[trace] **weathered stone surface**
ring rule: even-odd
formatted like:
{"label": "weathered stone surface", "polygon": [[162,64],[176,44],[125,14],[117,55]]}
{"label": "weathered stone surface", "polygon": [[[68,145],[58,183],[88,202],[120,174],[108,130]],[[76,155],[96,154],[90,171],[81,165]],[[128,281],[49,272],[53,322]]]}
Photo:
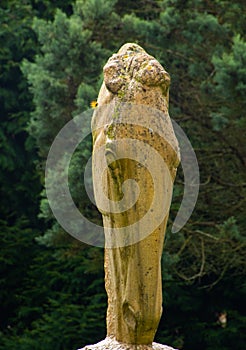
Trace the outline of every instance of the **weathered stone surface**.
{"label": "weathered stone surface", "polygon": [[104,80],[98,98],[98,106],[106,104],[110,102],[114,99],[118,99],[122,102],[134,103],[151,106],[164,112],[168,112],[168,107],[170,76],[156,59],[148,54],[143,48],[133,43],[129,43],[122,46],[117,54],[112,55],[104,67]]}
{"label": "weathered stone surface", "polygon": [[[104,68],[104,80],[98,98],[98,107],[95,111],[92,122],[93,138],[93,170],[95,199],[98,206],[99,196],[103,191],[110,200],[110,211],[101,210],[106,238],[105,259],[105,282],[108,299],[107,322],[107,336],[106,340],[96,345],[90,346],[84,349],[171,349],[155,343],[151,346],[158,326],[162,311],[161,257],[168,214],[171,200],[173,183],[180,158],[178,145],[168,113],[168,90],[170,82],[169,75],[156,59],[145,52],[139,45],[129,43],[123,46],[119,51],[110,58]],[[121,212],[117,212],[116,207],[125,195],[126,202],[131,202],[135,192],[133,186],[126,194],[122,191],[123,184],[130,179],[134,179],[140,188],[138,201],[130,208],[126,210],[122,203]],[[97,183],[102,171],[99,160],[95,157],[97,153],[103,146],[105,150],[103,155],[109,165],[102,182],[102,187],[98,189]],[[139,239],[132,244],[130,236],[131,228],[137,221]],[[133,161],[129,155],[132,147],[130,140],[135,140],[136,147],[134,155],[140,162]],[[121,238],[115,236],[113,229],[121,228],[122,234]],[[151,214],[148,218],[141,227],[142,219],[147,215]],[[142,230],[147,228],[148,236],[142,236]],[[150,156],[150,150],[154,150],[158,156]],[[152,174],[159,180],[154,185]],[[160,223],[159,219],[163,212],[166,212]],[[143,147],[139,147],[137,141],[142,143]],[[157,203],[152,210],[152,202]]]}
{"label": "weathered stone surface", "polygon": [[119,342],[114,339],[107,337],[106,339],[96,344],[92,345],[88,345],[83,348],[78,350],[175,350],[174,348],[164,345],[153,342],[152,345],[131,345]]}

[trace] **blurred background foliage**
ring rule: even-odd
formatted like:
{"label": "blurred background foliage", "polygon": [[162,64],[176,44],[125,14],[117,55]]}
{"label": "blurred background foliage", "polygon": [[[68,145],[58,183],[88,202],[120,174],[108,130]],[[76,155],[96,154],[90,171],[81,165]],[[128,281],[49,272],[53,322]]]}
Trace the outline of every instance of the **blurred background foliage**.
{"label": "blurred background foliage", "polygon": [[[91,101],[96,99],[102,80],[102,68],[110,55],[126,42],[136,42],[159,60],[171,75],[170,102],[170,114],[182,127],[191,141],[197,156],[200,169],[201,183],[198,202],[190,220],[180,232],[172,234],[171,227],[183,196],[183,175],[180,167],[176,180],[163,258],[163,275],[164,311],[157,334],[156,340],[184,350],[215,350],[244,349],[246,321],[244,297],[246,288],[245,277],[246,180],[245,176],[246,156],[245,138],[246,124],[245,110],[246,76],[246,2],[241,0],[185,0],[103,0],[54,1],[46,0],[2,0],[0,6],[0,114],[1,118],[0,139],[0,189],[1,193],[0,214],[1,257],[0,274],[0,349],[37,350],[61,350],[76,349],[88,343],[95,343],[105,337],[105,316],[107,300],[104,288],[103,250],[83,244],[69,236],[55,221],[49,208],[44,189],[44,167],[49,147],[61,127],[78,114],[89,109]],[[87,138],[74,155],[70,172],[70,184],[73,197],[79,208],[96,222],[100,222],[100,216],[94,206],[89,203],[81,181],[82,168],[91,154],[91,139]]]}

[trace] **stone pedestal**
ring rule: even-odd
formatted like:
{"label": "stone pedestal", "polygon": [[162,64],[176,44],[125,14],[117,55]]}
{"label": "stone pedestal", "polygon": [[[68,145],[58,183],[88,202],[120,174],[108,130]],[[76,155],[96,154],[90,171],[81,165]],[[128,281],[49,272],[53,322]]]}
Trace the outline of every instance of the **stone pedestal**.
{"label": "stone pedestal", "polygon": [[88,345],[83,348],[77,350],[178,350],[171,347],[153,342],[152,345],[142,345],[128,344],[119,342],[112,338],[108,337],[106,339],[96,344],[92,345]]}

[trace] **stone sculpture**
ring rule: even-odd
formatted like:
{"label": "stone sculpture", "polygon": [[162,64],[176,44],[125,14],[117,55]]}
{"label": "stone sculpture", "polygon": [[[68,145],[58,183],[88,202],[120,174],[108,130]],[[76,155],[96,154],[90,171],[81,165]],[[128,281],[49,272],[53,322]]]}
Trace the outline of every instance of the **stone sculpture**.
{"label": "stone sculpture", "polygon": [[[168,113],[168,96],[170,77],[157,60],[136,44],[130,43],[122,46],[118,53],[110,58],[104,68],[104,80],[98,98],[98,107],[95,111],[92,122],[93,138],[93,172],[96,204],[102,212],[105,235],[105,283],[108,296],[107,325],[107,338],[100,343],[83,348],[86,349],[172,349],[153,342],[162,312],[161,258],[166,226],[172,193],[172,187],[180,157],[178,145]],[[129,208],[127,206],[136,194],[136,187],[130,183],[126,192],[123,188],[128,179],[133,179],[138,185],[138,197],[136,203]],[[101,209],[101,192],[110,200],[107,211]],[[108,168],[103,173],[100,161],[104,156]],[[103,150],[103,156],[95,157],[98,150]],[[150,149],[159,156],[149,156]],[[153,173],[157,180],[152,178]]]}

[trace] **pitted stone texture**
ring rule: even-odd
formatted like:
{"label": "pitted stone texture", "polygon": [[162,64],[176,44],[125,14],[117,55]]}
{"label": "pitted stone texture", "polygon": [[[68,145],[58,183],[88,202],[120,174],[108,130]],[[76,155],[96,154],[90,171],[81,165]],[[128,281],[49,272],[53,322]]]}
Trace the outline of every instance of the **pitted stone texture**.
{"label": "pitted stone texture", "polygon": [[154,57],[150,55],[141,47],[134,43],[128,43],[121,47],[117,54],[113,54],[109,59],[103,69],[104,73],[104,80],[98,98],[98,105],[99,107],[110,102],[114,99],[119,100],[123,102],[139,104],[151,106],[160,110],[167,114],[168,110],[168,103],[170,79],[169,75],[158,61]]}
{"label": "pitted stone texture", "polygon": [[152,345],[141,345],[127,344],[119,342],[109,337],[106,338],[106,339],[96,344],[92,345],[88,345],[83,348],[79,349],[80,350],[178,350],[171,347],[157,343],[153,342]]}

